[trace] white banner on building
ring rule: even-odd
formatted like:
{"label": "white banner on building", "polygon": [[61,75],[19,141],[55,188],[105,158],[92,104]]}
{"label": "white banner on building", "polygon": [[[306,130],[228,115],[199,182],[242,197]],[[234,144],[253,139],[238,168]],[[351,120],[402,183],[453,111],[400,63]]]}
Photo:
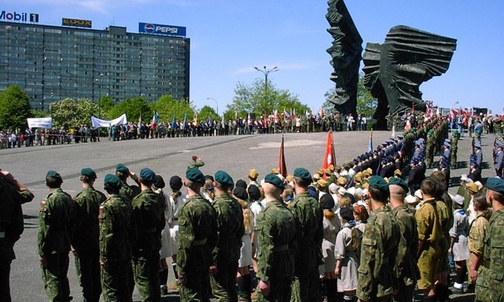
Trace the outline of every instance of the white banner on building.
{"label": "white banner on building", "polygon": [[52,118],[50,117],[46,118],[27,118],[28,127],[31,129],[32,128],[52,128]]}
{"label": "white banner on building", "polygon": [[93,116],[91,118],[92,127],[97,128],[104,127],[108,127],[119,124],[127,124],[127,121],[126,114],[124,114],[119,117],[115,119],[111,120],[105,120],[99,119]]}

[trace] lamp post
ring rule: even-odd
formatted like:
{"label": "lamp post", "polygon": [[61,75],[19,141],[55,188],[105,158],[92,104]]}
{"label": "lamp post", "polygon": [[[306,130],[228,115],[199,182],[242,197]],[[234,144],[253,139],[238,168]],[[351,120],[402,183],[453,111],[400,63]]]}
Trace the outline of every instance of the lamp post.
{"label": "lamp post", "polygon": [[217,115],[219,115],[218,102],[218,101],[213,98],[207,98],[207,100],[213,100],[216,104],[216,111]]}
{"label": "lamp post", "polygon": [[259,67],[254,67],[255,70],[260,72],[264,74],[265,80],[265,104],[263,104],[262,108],[264,111],[267,106],[268,100],[268,76],[270,72],[275,72],[279,70],[280,69],[276,66],[268,70],[266,66],[263,66],[263,69],[257,68]]}

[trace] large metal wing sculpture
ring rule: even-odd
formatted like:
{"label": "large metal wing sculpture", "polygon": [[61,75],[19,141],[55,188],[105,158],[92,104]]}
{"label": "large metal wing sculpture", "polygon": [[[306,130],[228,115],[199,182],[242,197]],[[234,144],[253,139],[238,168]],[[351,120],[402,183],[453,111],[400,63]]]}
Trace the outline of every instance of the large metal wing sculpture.
{"label": "large metal wing sculpture", "polygon": [[329,8],[326,17],[330,25],[328,31],[334,39],[332,45],[327,51],[332,57],[331,64],[335,70],[331,75],[331,80],[336,83],[336,94],[332,97],[331,102],[334,103],[336,109],[343,114],[351,114],[356,118],[357,93],[357,89],[359,77],[359,70],[362,50],[362,39],[351,17],[343,0],[328,0]]}

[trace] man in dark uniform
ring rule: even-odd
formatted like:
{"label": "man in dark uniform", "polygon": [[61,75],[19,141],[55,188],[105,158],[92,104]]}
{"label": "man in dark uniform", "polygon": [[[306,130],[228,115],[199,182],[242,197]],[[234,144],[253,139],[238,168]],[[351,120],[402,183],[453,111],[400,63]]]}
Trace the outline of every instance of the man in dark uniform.
{"label": "man in dark uniform", "polygon": [[41,201],[39,216],[38,249],[42,272],[44,285],[46,292],[50,301],[62,301],[66,302],[71,300],[69,284],[67,276],[69,262],[70,240],[72,215],[74,206],[71,196],[61,189],[62,177],[55,171],[50,170],[47,173],[45,182],[51,193]]}
{"label": "man in dark uniform", "polygon": [[128,276],[131,268],[131,263],[132,251],[131,240],[136,234],[131,223],[132,208],[130,202],[120,197],[119,193],[120,189],[123,185],[122,181],[115,175],[107,174],[104,179],[104,188],[110,196],[100,205],[98,218],[99,220],[99,262],[101,269],[101,282],[103,293],[104,301],[108,302],[117,301],[131,301],[131,296],[130,281]]}
{"label": "man in dark uniform", "polygon": [[267,205],[262,213],[258,214],[256,229],[258,244],[258,268],[257,277],[259,281],[258,286],[258,301],[290,301],[291,295],[291,283],[294,278],[295,258],[297,246],[298,230],[296,220],[292,212],[288,210],[282,202],[281,194],[284,189],[284,183],[276,174],[267,174],[264,181],[263,190]]}
{"label": "man in dark uniform", "polygon": [[320,299],[320,287],[318,267],[323,263],[323,258],[321,249],[323,236],[323,227],[322,223],[323,215],[323,211],[319,202],[307,193],[307,188],[310,184],[312,177],[308,170],[304,168],[295,168],[293,182],[296,195],[293,201],[290,203],[289,208],[297,219],[302,231],[302,237],[299,237],[298,243],[301,248],[297,250],[295,266],[295,276],[299,279],[301,299],[303,301],[316,301]]}
{"label": "man in dark uniform", "polygon": [[22,183],[17,180],[7,171],[0,171],[0,301],[11,302],[9,278],[10,274],[11,263],[15,256],[13,248],[15,243],[20,237],[24,230],[23,221],[23,216],[21,204],[32,200],[34,196]]}
{"label": "man in dark uniform", "polygon": [[209,301],[209,269],[213,262],[212,252],[216,245],[217,239],[217,223],[215,210],[210,203],[199,194],[202,186],[205,182],[205,178],[202,172],[198,169],[193,168],[186,171],[186,180],[183,184],[187,187],[188,195],[188,200],[179,210],[178,218],[179,226],[179,239],[177,249],[177,272],[180,285],[179,286],[181,301]]}
{"label": "man in dark uniform", "polygon": [[215,180],[214,184],[216,195],[213,205],[217,216],[217,224],[218,240],[213,252],[214,265],[210,267],[211,276],[210,277],[213,295],[220,301],[237,301],[236,279],[241,246],[242,246],[242,237],[244,233],[243,218],[243,210],[236,200],[231,197],[228,192],[232,190],[235,183],[229,174],[221,170],[215,173]]}
{"label": "man in dark uniform", "polygon": [[100,204],[107,199],[103,193],[94,189],[93,185],[97,177],[95,172],[89,168],[83,168],[81,171],[80,182],[81,180],[83,189],[75,198],[75,217],[74,221],[75,225],[71,238],[71,242],[75,258],[76,272],[83,290],[83,295],[86,302],[99,301],[101,290],[100,279],[99,256],[99,246],[98,242],[99,234],[98,217]]}
{"label": "man in dark uniform", "polygon": [[138,237],[136,243],[133,247],[133,265],[134,279],[138,290],[141,296],[144,301],[160,301],[159,262],[159,251],[161,247],[161,232],[165,226],[164,209],[164,204],[160,196],[152,190],[153,183],[156,182],[156,175],[150,168],[144,168],[140,171],[139,180],[141,188],[141,193],[135,197],[132,201],[133,212],[132,216],[138,232]]}

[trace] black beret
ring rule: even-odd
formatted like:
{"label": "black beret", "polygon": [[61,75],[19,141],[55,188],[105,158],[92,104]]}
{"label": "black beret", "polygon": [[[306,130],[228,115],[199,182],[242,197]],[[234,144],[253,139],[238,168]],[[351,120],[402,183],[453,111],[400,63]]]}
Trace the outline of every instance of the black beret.
{"label": "black beret", "polygon": [[181,189],[182,187],[182,180],[179,176],[175,175],[170,178],[170,188],[173,190],[177,191]]}
{"label": "black beret", "polygon": [[329,194],[323,194],[320,198],[320,204],[322,209],[333,209],[335,205],[334,198]]}

